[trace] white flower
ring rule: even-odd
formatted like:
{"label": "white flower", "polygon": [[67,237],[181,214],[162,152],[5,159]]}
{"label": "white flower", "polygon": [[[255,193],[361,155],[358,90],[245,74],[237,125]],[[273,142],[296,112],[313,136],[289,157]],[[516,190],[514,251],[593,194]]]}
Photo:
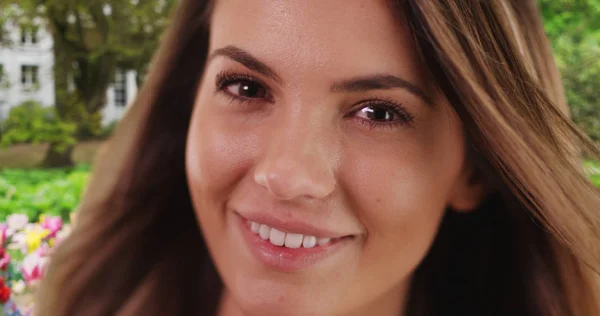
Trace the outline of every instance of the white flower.
{"label": "white flower", "polygon": [[18,294],[19,294],[23,293],[26,287],[26,285],[24,281],[23,280],[19,280],[13,284],[12,289],[13,293]]}
{"label": "white flower", "polygon": [[27,254],[28,250],[26,239],[26,234],[23,232],[19,232],[15,234],[14,234],[11,240],[11,244],[9,244],[7,248],[10,249],[16,249],[20,250],[23,254]]}
{"label": "white flower", "polygon": [[8,216],[6,220],[6,221],[8,228],[15,230],[19,230],[25,228],[25,226],[29,223],[29,219],[27,215],[25,214],[13,214],[9,216]]}

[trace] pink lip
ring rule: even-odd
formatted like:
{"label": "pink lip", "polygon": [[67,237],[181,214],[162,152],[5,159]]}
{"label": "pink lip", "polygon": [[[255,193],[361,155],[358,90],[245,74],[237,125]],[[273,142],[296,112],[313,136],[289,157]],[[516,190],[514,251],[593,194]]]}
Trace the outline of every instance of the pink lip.
{"label": "pink lip", "polygon": [[[251,231],[250,226],[247,219],[235,213],[235,221],[242,233],[242,236],[249,248],[251,253],[261,262],[266,266],[272,269],[284,272],[292,272],[308,268],[329,257],[340,250],[352,240],[350,236],[333,240],[329,244],[322,246],[316,246],[312,248],[305,248],[301,247],[296,249],[273,245],[268,240],[264,240],[257,234]],[[299,232],[302,230],[291,230],[290,231]],[[261,222],[263,223],[270,226],[267,222]]]}

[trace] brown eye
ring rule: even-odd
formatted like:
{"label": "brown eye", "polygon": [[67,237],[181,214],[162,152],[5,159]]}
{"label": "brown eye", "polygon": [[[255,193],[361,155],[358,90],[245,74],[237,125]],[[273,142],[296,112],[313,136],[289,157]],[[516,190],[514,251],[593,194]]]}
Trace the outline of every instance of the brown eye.
{"label": "brown eye", "polygon": [[240,81],[233,82],[229,84],[224,88],[229,93],[235,96],[246,98],[256,99],[261,98],[266,98],[267,94],[267,90],[261,85],[259,83],[247,80],[238,80]]}
{"label": "brown eye", "polygon": [[398,115],[394,111],[382,106],[373,105],[367,106],[363,108],[356,112],[356,115],[363,118],[363,119],[367,119],[373,121],[386,123],[387,122],[391,122],[399,120]]}
{"label": "brown eye", "polygon": [[403,105],[392,100],[384,99],[371,99],[361,103],[362,107],[358,108],[350,113],[352,117],[356,118],[359,122],[363,123],[370,128],[391,128],[395,127],[412,126],[415,117],[409,112],[405,108]]}

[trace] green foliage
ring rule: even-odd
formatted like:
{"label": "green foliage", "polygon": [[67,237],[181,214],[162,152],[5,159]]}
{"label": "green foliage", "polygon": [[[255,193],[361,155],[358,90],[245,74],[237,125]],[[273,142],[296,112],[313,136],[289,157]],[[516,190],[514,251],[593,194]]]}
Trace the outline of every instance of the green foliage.
{"label": "green foliage", "polygon": [[0,171],[0,221],[4,221],[7,216],[14,213],[20,213],[27,214],[32,221],[37,221],[41,213],[56,216],[61,216],[64,221],[68,221],[70,213],[75,210],[79,204],[81,196],[89,178],[89,166],[82,165],[71,169],[54,169],[50,170],[40,169],[25,170],[21,169],[7,169]]}
{"label": "green foliage", "polygon": [[584,165],[585,169],[587,170],[590,175],[591,180],[596,186],[600,188],[600,162],[596,161],[587,161]]}
{"label": "green foliage", "polygon": [[[177,0],[105,0],[101,1],[79,0],[0,0],[0,36],[3,25],[10,24],[25,27],[41,27],[50,31],[53,39],[54,65],[55,102],[56,114],[62,122],[71,122],[77,124],[75,134],[71,133],[71,125],[58,125],[53,134],[61,135],[61,143],[50,147],[47,157],[55,157],[55,149],[66,149],[76,140],[95,138],[103,134],[101,110],[106,103],[106,91],[115,76],[115,70],[119,68],[138,71],[138,78],[143,78],[148,64],[161,39],[161,35],[169,23],[169,13]],[[15,143],[24,138],[33,138],[22,132],[10,135],[6,143]],[[0,46],[14,44],[0,39]]]}
{"label": "green foliage", "polygon": [[544,20],[546,32],[552,44],[555,56],[563,81],[567,99],[572,111],[574,121],[585,130],[592,139],[600,142],[600,6],[600,0],[539,0],[540,7]]}
{"label": "green foliage", "polygon": [[27,101],[16,107],[12,108],[7,119],[3,124],[4,131],[0,144],[4,146],[21,143],[38,143],[47,142],[55,144],[59,151],[63,150],[76,143],[74,136],[76,129],[76,125],[72,123],[66,122],[58,118],[53,107],[44,107],[34,101]]}
{"label": "green foliage", "polygon": [[[101,1],[79,0],[0,0],[0,21],[11,22],[17,25],[33,26],[41,24],[51,31],[54,43],[55,63],[55,81],[57,89],[76,94],[84,103],[89,114],[96,113],[105,103],[105,92],[114,77],[116,67],[136,70],[142,77],[160,40],[163,32],[169,23],[169,14],[176,0],[107,0]],[[61,96],[57,94],[56,107],[63,107]],[[71,78],[75,89],[68,89],[68,78]]]}
{"label": "green foliage", "polygon": [[87,111],[83,98],[80,97],[77,92],[72,92],[68,93],[62,89],[57,89],[56,92],[62,103],[60,109],[62,118],[71,122],[77,122],[77,129],[75,135],[75,137],[79,140],[87,139],[96,137],[101,135],[102,129],[102,115],[100,111],[91,113]]}

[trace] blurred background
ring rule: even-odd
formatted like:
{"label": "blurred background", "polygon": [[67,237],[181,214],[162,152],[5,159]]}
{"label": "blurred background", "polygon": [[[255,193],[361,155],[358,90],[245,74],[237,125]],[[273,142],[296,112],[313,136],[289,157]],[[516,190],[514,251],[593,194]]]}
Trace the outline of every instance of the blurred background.
{"label": "blurred background", "polygon": [[[53,248],[68,235],[83,191],[87,183],[96,152],[111,134],[115,126],[126,112],[151,65],[151,57],[160,40],[176,0],[0,0],[0,311],[7,315],[28,315],[33,305],[32,299]],[[600,0],[538,0],[543,17],[546,31],[552,45],[575,122],[596,142],[600,142],[600,9]],[[591,180],[600,187],[600,163],[587,159],[585,165]]]}

